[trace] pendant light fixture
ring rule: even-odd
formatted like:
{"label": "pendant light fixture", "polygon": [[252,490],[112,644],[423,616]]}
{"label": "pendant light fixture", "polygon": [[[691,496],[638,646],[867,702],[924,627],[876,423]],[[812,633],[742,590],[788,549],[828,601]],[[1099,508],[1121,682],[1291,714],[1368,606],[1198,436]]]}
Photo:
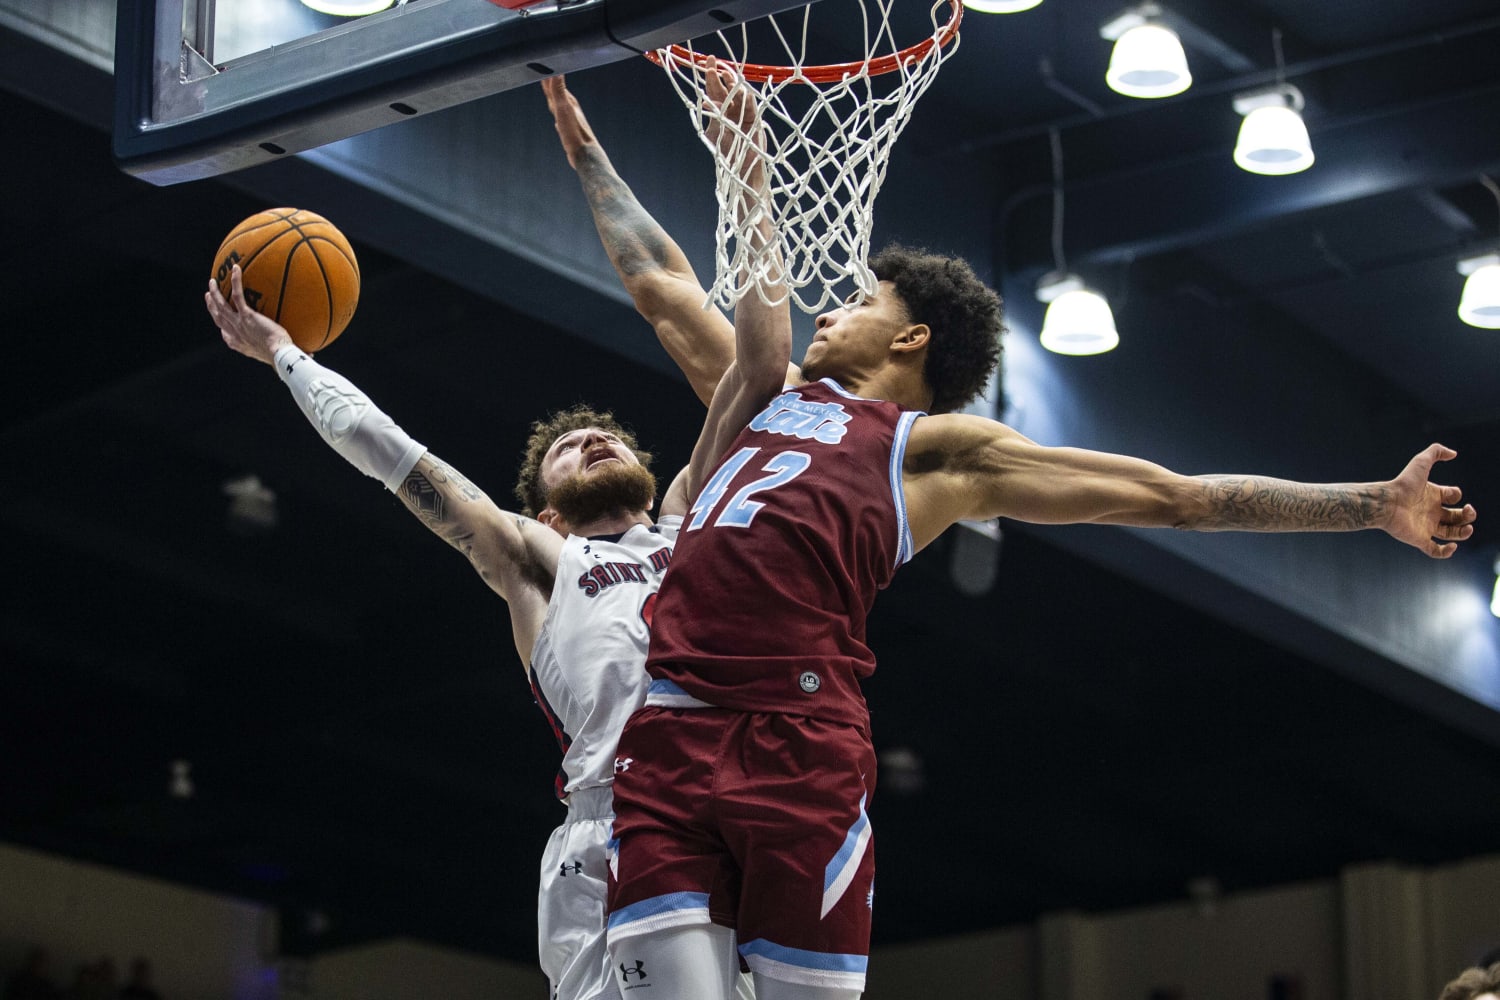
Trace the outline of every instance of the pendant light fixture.
{"label": "pendant light fixture", "polygon": [[[1461,260],[1457,264],[1458,270],[1466,279],[1457,312],[1464,323],[1485,329],[1500,329],[1500,253],[1490,253]],[[1488,176],[1481,175],[1478,181],[1500,202],[1500,187]]]}
{"label": "pendant light fixture", "polygon": [[1315,160],[1308,132],[1300,114],[1304,104],[1301,92],[1291,84],[1235,96],[1233,103],[1235,111],[1244,116],[1233,155],[1235,163],[1247,172],[1274,176],[1305,171]]}
{"label": "pendant light fixture", "polygon": [[1039,337],[1042,346],[1053,353],[1078,356],[1100,354],[1114,349],[1120,341],[1110,306],[1102,295],[1088,287],[1080,277],[1068,271],[1063,250],[1064,201],[1061,138],[1058,130],[1054,128],[1049,131],[1051,146],[1054,190],[1053,197],[1052,242],[1055,270],[1039,279],[1036,289],[1037,298],[1048,305]]}
{"label": "pendant light fixture", "polygon": [[1483,329],[1500,329],[1500,254],[1490,254],[1459,261],[1457,268],[1466,278],[1457,314],[1466,324]]}
{"label": "pendant light fixture", "polygon": [[1248,172],[1265,175],[1284,175],[1304,171],[1313,164],[1315,159],[1307,129],[1301,115],[1305,102],[1300,90],[1285,82],[1280,29],[1273,29],[1272,38],[1276,64],[1277,80],[1274,85],[1234,96],[1233,109],[1244,117],[1233,156],[1236,164]]}
{"label": "pendant light fixture", "polygon": [[1117,347],[1120,339],[1108,302],[1100,293],[1089,288],[1075,274],[1055,272],[1041,278],[1036,289],[1037,298],[1048,305],[1039,339],[1044,348],[1058,354],[1084,356],[1105,353]]}
{"label": "pendant light fixture", "polygon": [[1496,574],[1496,580],[1492,594],[1490,606],[1491,614],[1500,619],[1500,558],[1494,564],[1493,569]]}
{"label": "pendant light fixture", "polygon": [[1121,14],[1099,27],[1100,37],[1115,42],[1106,74],[1106,81],[1112,90],[1123,95],[1140,98],[1161,98],[1176,95],[1188,89],[1192,81],[1184,50],[1176,33],[1162,23],[1163,9],[1155,3],[1145,3]]}

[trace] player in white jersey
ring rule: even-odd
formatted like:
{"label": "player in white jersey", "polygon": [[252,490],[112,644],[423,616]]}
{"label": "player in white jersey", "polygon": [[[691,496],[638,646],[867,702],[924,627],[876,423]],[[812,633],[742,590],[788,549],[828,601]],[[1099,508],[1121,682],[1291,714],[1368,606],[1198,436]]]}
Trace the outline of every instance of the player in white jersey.
{"label": "player in white jersey", "polygon": [[[565,752],[556,790],[569,809],[566,820],[553,832],[543,857],[538,902],[539,955],[555,1000],[619,1000],[604,938],[609,829],[613,816],[610,787],[617,765],[615,749],[624,720],[644,701],[651,604],[668,563],[686,501],[687,469],[678,475],[662,500],[660,525],[649,518],[657,486],[647,466],[651,458],[610,415],[576,407],[535,425],[517,489],[526,511],[506,513],[467,479],[408,436],[351,382],[294,347],[284,329],[246,306],[239,267],[234,268],[229,301],[212,285],[206,297],[209,311],[230,348],[274,366],[311,422],[333,449],[363,472],[383,482],[428,528],[465,554],[480,576],[509,606],[515,645],[532,687]],[[753,997],[745,978],[740,996]]]}
{"label": "player in white jersey", "polygon": [[[239,266],[232,268],[229,299],[210,281],[205,303],[229,348],[273,366],[326,443],[357,468],[382,482],[432,531],[463,553],[488,585],[508,603],[517,654],[565,752],[556,790],[568,806],[568,818],[552,835],[543,859],[539,897],[539,951],[555,1000],[602,1000],[621,996],[605,950],[604,915],[613,776],[632,762],[615,758],[623,721],[645,700],[645,669],[652,604],[692,490],[729,440],[784,374],[784,363],[771,369],[759,360],[786,352],[753,328],[766,314],[752,294],[742,344],[754,340],[759,358],[700,362],[691,374],[695,390],[713,403],[691,465],[676,477],[662,500],[660,525],[649,518],[657,486],[647,467],[650,458],[609,415],[576,408],[534,425],[516,491],[524,511],[503,512],[490,498],[400,429],[352,383],[297,349],[284,329],[246,305]],[[623,251],[600,226],[612,259],[623,270]],[[658,328],[658,336],[696,338],[696,331]],[[740,998],[754,997],[747,976],[735,983]],[[675,244],[653,249],[683,261]],[[592,200],[589,176],[579,171]],[[558,126],[568,146],[563,114]]]}
{"label": "player in white jersey", "polygon": [[561,740],[564,756],[558,779],[559,797],[610,784],[615,770],[614,739],[643,694],[638,652],[648,646],[651,606],[671,556],[681,516],[663,516],[656,526],[634,525],[621,535],[569,536],[564,540],[546,620],[532,650],[530,676],[538,701]]}
{"label": "player in white jersey", "polygon": [[283,328],[246,306],[239,267],[235,267],[228,301],[211,283],[206,304],[226,343],[236,351],[273,365],[309,419],[336,452],[390,489],[429,529],[458,549],[509,607],[515,645],[528,678],[565,752],[556,792],[568,806],[568,819],[554,832],[544,857],[539,898],[539,954],[555,1000],[619,998],[604,945],[605,868],[616,745],[624,720],[643,699],[650,605],[668,561],[686,498],[681,474],[662,500],[663,526],[654,525],[650,517],[657,485],[632,437],[608,415],[576,407],[535,425],[518,486],[525,512],[504,512],[487,495],[405,433],[346,378],[324,367],[294,346]]}
{"label": "player in white jersey", "polygon": [[542,860],[538,909],[539,951],[555,997],[616,996],[602,934],[607,891],[607,856],[613,812],[610,785],[617,767],[628,768],[629,761],[616,761],[616,745],[625,720],[644,701],[647,679],[643,669],[652,604],[671,555],[681,516],[663,516],[656,526],[633,525],[622,535],[569,536],[563,543],[547,615],[531,655],[531,681],[538,701],[565,751],[557,789],[568,805],[568,819],[553,832]]}

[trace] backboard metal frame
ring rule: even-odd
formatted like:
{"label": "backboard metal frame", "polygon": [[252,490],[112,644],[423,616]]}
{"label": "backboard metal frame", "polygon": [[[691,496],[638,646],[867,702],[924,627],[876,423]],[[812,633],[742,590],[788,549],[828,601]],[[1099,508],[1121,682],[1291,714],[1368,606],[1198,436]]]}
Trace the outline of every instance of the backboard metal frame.
{"label": "backboard metal frame", "polygon": [[207,0],[117,0],[114,153],[119,168],[161,186],[233,172],[380,127],[556,75],[640,55],[645,51],[806,3],[793,0],[734,0],[709,6],[708,0],[545,0],[515,11],[484,0],[419,0],[217,66],[204,57],[213,7]]}

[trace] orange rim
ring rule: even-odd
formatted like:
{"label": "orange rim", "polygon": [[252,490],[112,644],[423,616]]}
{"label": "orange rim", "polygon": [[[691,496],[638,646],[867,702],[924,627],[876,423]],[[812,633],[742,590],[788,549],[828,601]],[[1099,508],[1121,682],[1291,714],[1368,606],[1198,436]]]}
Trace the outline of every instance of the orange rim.
{"label": "orange rim", "polygon": [[[952,12],[949,22],[936,35],[898,52],[878,58],[852,62],[807,66],[801,69],[800,78],[805,82],[822,84],[835,83],[846,77],[867,73],[871,76],[887,74],[907,64],[925,58],[935,44],[945,48],[956,37],[962,17],[962,0],[949,0]],[[718,57],[718,62],[729,67],[744,79],[765,83],[782,83],[799,76],[796,67],[742,63]],[[693,66],[706,72],[710,60],[716,58],[707,54],[693,52],[681,45],[673,44],[662,50],[645,52],[646,57],[658,65],[662,65],[661,51],[667,52],[675,63]]]}

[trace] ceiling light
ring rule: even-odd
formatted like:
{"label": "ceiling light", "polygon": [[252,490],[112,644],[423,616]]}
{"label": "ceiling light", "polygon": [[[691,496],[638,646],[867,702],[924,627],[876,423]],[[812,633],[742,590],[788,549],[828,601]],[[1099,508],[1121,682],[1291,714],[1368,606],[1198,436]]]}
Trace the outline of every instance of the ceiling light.
{"label": "ceiling light", "polygon": [[1233,100],[1234,110],[1244,116],[1233,156],[1236,164],[1248,172],[1265,175],[1284,175],[1302,171],[1311,166],[1315,159],[1306,127],[1299,113],[1305,104],[1301,92],[1294,86],[1283,84],[1237,96]]}
{"label": "ceiling light", "polygon": [[1496,580],[1492,596],[1490,607],[1491,612],[1495,617],[1500,618],[1500,559],[1497,559],[1493,567],[1496,574]]}
{"label": "ceiling light", "polygon": [[1040,279],[1036,291],[1037,299],[1048,304],[1040,336],[1041,346],[1055,353],[1076,356],[1094,355],[1107,352],[1118,346],[1119,337],[1109,305],[1101,294],[1088,288],[1077,275],[1053,272]]}
{"label": "ceiling light", "polygon": [[1468,325],[1488,329],[1500,329],[1500,253],[1461,260],[1457,266],[1459,272],[1467,276],[1458,310],[1459,317]]}
{"label": "ceiling light", "polygon": [[352,17],[369,15],[386,9],[393,5],[394,0],[301,0],[303,5],[317,12],[337,16]]}
{"label": "ceiling light", "polygon": [[1141,98],[1160,98],[1184,92],[1192,82],[1184,50],[1176,33],[1158,22],[1163,10],[1155,4],[1146,4],[1123,13],[1100,27],[1100,36],[1115,42],[1106,76],[1109,87],[1122,95]]}
{"label": "ceiling light", "polygon": [[1055,353],[1079,356],[1103,353],[1115,348],[1120,341],[1111,310],[1102,295],[1087,288],[1082,279],[1068,270],[1063,251],[1064,217],[1063,151],[1060,130],[1054,127],[1049,130],[1053,178],[1052,243],[1055,269],[1039,278],[1036,288],[1036,299],[1048,305],[1039,338],[1043,347]]}
{"label": "ceiling light", "polygon": [[963,0],[963,6],[981,13],[996,13],[1000,14],[1017,13],[1031,9],[1039,5],[1043,0]]}

